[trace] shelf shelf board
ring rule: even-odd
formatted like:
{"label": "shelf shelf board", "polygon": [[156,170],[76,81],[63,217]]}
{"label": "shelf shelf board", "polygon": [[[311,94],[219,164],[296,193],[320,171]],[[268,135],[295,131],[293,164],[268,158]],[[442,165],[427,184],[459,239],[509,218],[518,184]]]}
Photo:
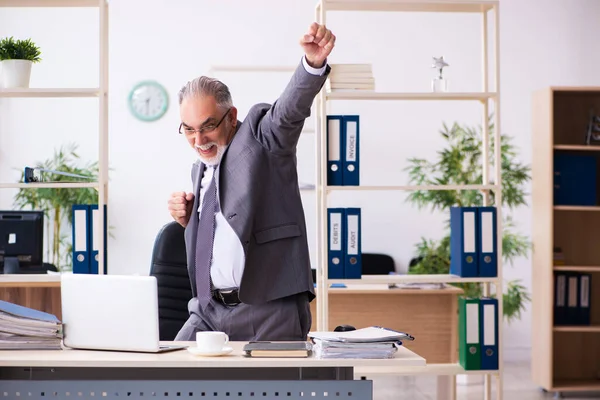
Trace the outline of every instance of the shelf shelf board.
{"label": "shelf shelf board", "polygon": [[600,211],[600,206],[554,206],[554,210],[559,211],[590,211],[592,212],[597,211],[595,212]]}
{"label": "shelf shelf board", "polygon": [[495,375],[499,374],[497,370],[466,370],[459,364],[450,363],[446,364],[441,363],[439,364],[428,364],[423,367],[356,367],[354,370],[354,376],[364,376],[399,375],[451,375]]}
{"label": "shelf shelf board", "polygon": [[321,4],[326,11],[389,11],[416,12],[464,12],[468,13],[488,11],[499,3],[496,1],[482,1],[460,0],[449,1],[443,0],[376,0],[372,1],[364,0],[322,0]]}
{"label": "shelf shelf board", "polygon": [[600,265],[598,266],[581,266],[561,265],[556,265],[553,267],[554,271],[569,271],[588,272],[600,272]]}
{"label": "shelf shelf board", "polygon": [[99,7],[101,0],[0,0],[0,7]]}
{"label": "shelf shelf board", "polygon": [[554,145],[554,149],[557,150],[581,151],[589,151],[593,152],[596,151],[600,152],[600,146],[592,145]]}
{"label": "shelf shelf board", "polygon": [[596,332],[600,333],[600,326],[554,326],[553,329],[554,332],[576,332],[583,333]]}
{"label": "shelf shelf board", "polygon": [[495,93],[491,92],[451,93],[453,92],[439,93],[429,93],[425,92],[421,93],[417,92],[413,93],[405,92],[381,92],[361,90],[335,91],[326,93],[327,100],[415,100],[427,100],[431,101],[440,100],[473,100],[482,101],[496,97]]}
{"label": "shelf shelf board", "polygon": [[554,391],[595,391],[600,390],[600,380],[559,380],[555,381],[551,390]]}
{"label": "shelf shelf board", "polygon": [[26,189],[31,188],[31,189],[40,188],[99,188],[99,182],[49,182],[45,183],[41,182],[39,183],[0,183],[0,188],[22,188]]}
{"label": "shelf shelf board", "polygon": [[332,191],[416,191],[421,190],[434,191],[457,190],[491,190],[498,189],[498,185],[423,185],[389,186],[327,186],[325,190]]}
{"label": "shelf shelf board", "polygon": [[62,88],[64,89],[56,88],[10,88],[8,89],[0,89],[0,97],[23,98],[29,97],[34,98],[67,98],[72,97],[76,98],[85,97],[98,97],[99,93],[99,88]]}
{"label": "shelf shelf board", "polygon": [[[361,279],[328,279],[327,284],[342,283],[347,285],[368,284],[377,284],[408,283],[465,283],[469,282],[492,283],[496,283],[499,278],[485,278],[481,277],[465,278],[453,275],[443,274],[403,274],[399,275],[363,275]],[[319,279],[317,275],[317,280]]]}

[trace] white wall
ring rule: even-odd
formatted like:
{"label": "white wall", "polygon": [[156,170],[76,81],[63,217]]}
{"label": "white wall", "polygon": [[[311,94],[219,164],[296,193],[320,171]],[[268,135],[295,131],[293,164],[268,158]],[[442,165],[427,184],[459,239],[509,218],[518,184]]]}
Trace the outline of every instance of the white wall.
{"label": "white wall", "polygon": [[[109,241],[109,269],[115,273],[147,273],[155,234],[170,218],[166,206],[171,191],[191,189],[189,168],[195,156],[178,132],[177,91],[186,81],[209,70],[211,64],[296,65],[302,54],[297,40],[314,18],[314,1],[182,1],[177,2],[130,0],[110,2],[110,163],[109,216],[115,238]],[[597,1],[501,0],[501,54],[502,132],[513,136],[524,162],[531,162],[531,90],[550,85],[599,85],[596,69],[600,55],[594,51],[600,29],[595,23],[600,7]],[[386,14],[330,13],[327,22],[338,38],[331,62],[372,62],[379,91],[427,91],[435,71],[430,68],[432,56],[444,55],[451,65],[446,71],[453,91],[478,91],[481,85],[480,19],[475,15]],[[331,104],[330,113],[361,113],[362,185],[407,184],[407,174],[403,171],[408,157],[433,157],[443,144],[438,134],[443,122],[480,123],[481,107],[475,102],[366,102],[338,102]],[[20,168],[51,156],[52,149],[70,141],[77,141],[84,161],[97,158],[97,100],[64,100],[0,99],[0,180],[16,181]],[[95,10],[37,9],[0,9],[0,36],[32,37],[42,48],[44,62],[33,67],[32,87],[95,87],[98,83],[98,26]],[[330,196],[332,206],[358,206],[363,208],[363,251],[391,253],[400,271],[405,271],[420,237],[440,238],[445,216],[425,210],[419,211],[405,202],[406,192],[341,192]],[[289,74],[272,75],[219,73],[219,77],[229,84],[242,118],[254,101],[272,102],[282,90]],[[155,79],[167,87],[172,102],[166,117],[155,123],[138,122],[128,113],[126,99],[131,86],[142,79]],[[505,330],[505,345],[510,358],[528,357],[530,316],[529,312]],[[313,138],[310,134],[302,138],[299,151],[299,172],[302,181],[312,181],[314,170]],[[531,262],[521,259],[504,269],[506,279],[520,278],[529,288]],[[526,207],[513,214],[522,232],[530,235],[530,211]],[[309,228],[314,228],[314,194],[304,193]],[[0,190],[0,207],[11,208],[14,191]]]}

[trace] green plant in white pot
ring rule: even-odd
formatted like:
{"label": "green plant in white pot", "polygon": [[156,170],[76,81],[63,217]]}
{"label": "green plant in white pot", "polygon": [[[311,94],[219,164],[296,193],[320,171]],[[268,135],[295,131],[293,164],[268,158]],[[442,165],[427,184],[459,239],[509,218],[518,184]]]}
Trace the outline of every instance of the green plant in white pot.
{"label": "green plant in white pot", "polygon": [[28,88],[30,80],[32,65],[42,60],[40,57],[41,53],[39,47],[30,39],[15,39],[11,36],[6,38],[0,39],[0,85],[5,88]]}

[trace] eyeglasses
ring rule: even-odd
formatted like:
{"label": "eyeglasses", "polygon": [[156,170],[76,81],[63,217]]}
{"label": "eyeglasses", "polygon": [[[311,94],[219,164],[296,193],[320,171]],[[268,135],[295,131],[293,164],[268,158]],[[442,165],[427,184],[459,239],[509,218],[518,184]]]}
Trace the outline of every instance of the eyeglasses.
{"label": "eyeglasses", "polygon": [[185,134],[190,136],[198,132],[201,134],[203,134],[207,132],[211,132],[218,128],[225,118],[231,109],[230,107],[224,114],[217,124],[210,123],[207,125],[203,126],[199,129],[193,129],[188,127],[184,127],[183,122],[179,125],[179,134]]}

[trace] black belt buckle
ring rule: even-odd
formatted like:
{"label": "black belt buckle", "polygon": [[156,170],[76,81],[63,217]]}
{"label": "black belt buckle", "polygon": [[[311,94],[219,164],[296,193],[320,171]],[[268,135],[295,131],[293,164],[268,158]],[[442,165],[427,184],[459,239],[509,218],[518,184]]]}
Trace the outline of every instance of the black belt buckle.
{"label": "black belt buckle", "polygon": [[237,289],[230,290],[215,290],[214,295],[221,303],[225,305],[232,306],[240,304],[241,302],[239,298]]}

